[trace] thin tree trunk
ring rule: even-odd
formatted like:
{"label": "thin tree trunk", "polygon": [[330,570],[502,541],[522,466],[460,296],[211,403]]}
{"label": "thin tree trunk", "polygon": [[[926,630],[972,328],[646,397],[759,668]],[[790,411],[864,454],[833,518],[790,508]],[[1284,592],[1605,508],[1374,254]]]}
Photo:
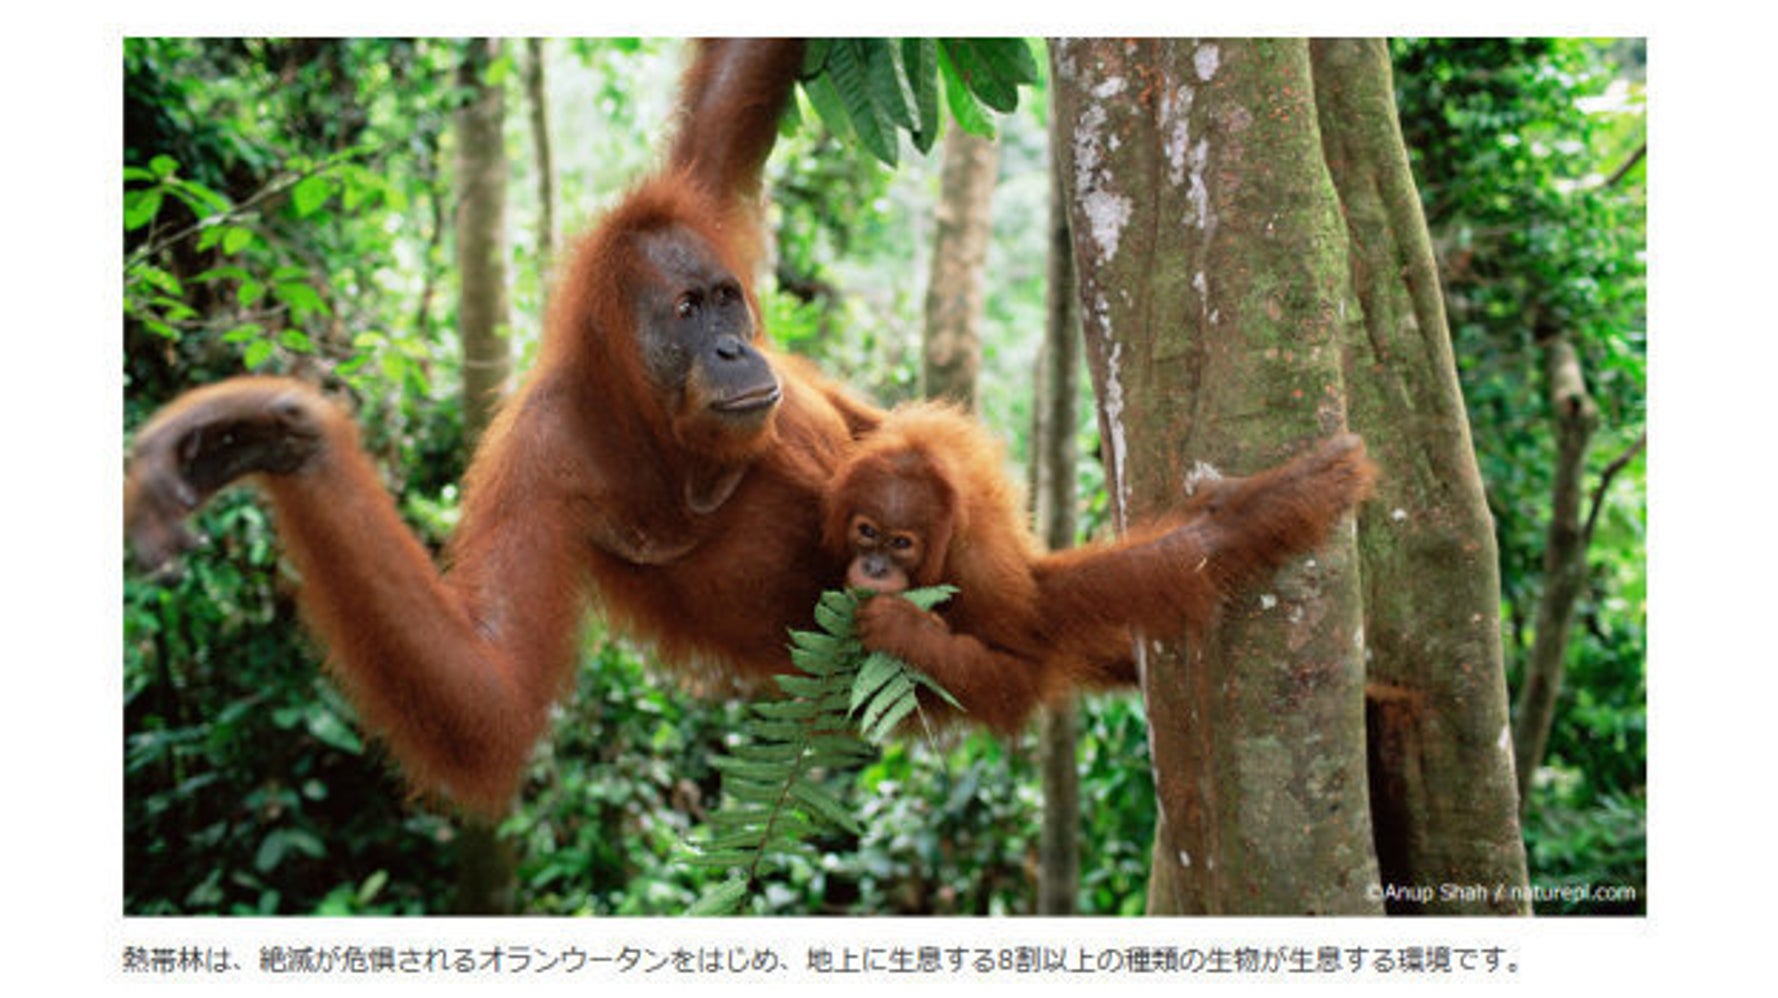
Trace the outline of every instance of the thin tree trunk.
{"label": "thin tree trunk", "polygon": [[527,39],[524,69],[524,82],[528,100],[530,127],[533,142],[534,166],[537,172],[538,218],[537,252],[540,273],[547,288],[553,267],[555,236],[555,181],[547,96],[544,41],[538,38]]}
{"label": "thin tree trunk", "polygon": [[1558,333],[1540,336],[1557,446],[1550,522],[1547,529],[1542,571],[1543,591],[1537,606],[1533,643],[1517,705],[1514,746],[1521,814],[1529,797],[1532,776],[1544,756],[1561,686],[1574,609],[1586,582],[1586,537],[1581,518],[1582,496],[1588,446],[1598,423],[1598,411],[1588,392],[1577,353],[1566,335]]}
{"label": "thin tree trunk", "polygon": [[504,225],[507,170],[504,143],[504,96],[501,86],[487,84],[487,68],[500,49],[498,40],[470,41],[459,70],[459,84],[474,94],[456,114],[459,200],[457,210],[457,257],[462,291],[459,309],[462,344],[466,435],[472,440],[478,438],[508,386],[512,366],[506,334],[510,324],[506,286]]}
{"label": "thin tree trunk", "polygon": [[983,291],[987,252],[991,234],[991,200],[997,172],[998,150],[993,142],[952,127],[944,139],[940,202],[936,214],[935,243],[925,308],[923,395],[948,399],[973,409],[976,378],[980,363],[979,328],[984,309]]}
{"label": "thin tree trunk", "polygon": [[[1079,315],[1066,206],[1057,157],[1051,148],[1050,246],[1048,253],[1047,325],[1040,355],[1031,465],[1038,531],[1052,551],[1073,545],[1076,533],[1075,492],[1077,393],[1080,366]],[[1051,915],[1074,914],[1079,887],[1080,820],[1076,704],[1071,700],[1054,704],[1041,716],[1040,753],[1044,808],[1040,839],[1039,914]]]}
{"label": "thin tree trunk", "polygon": [[[1210,463],[1227,475],[1271,466],[1345,427],[1339,315],[1352,304],[1345,232],[1319,147],[1307,44],[1299,41],[1068,41],[1051,45],[1056,111],[1062,130],[1087,353],[1098,396],[1110,487],[1120,524],[1176,506],[1195,464]],[[1380,911],[1365,776],[1361,610],[1351,533],[1341,530],[1318,555],[1285,568],[1270,585],[1233,601],[1218,628],[1188,651],[1174,638],[1138,642],[1160,810],[1148,901],[1152,913],[1360,913]]]}
{"label": "thin tree trunk", "polygon": [[1361,560],[1364,585],[1371,801],[1384,886],[1484,885],[1485,891],[1436,897],[1424,905],[1391,892],[1390,911],[1527,913],[1525,856],[1516,811],[1501,643],[1497,552],[1451,349],[1433,251],[1399,129],[1386,44],[1380,40],[1315,42],[1311,47],[1322,143],[1350,238],[1356,299],[1336,318],[1345,330],[1351,420],[1384,470],[1377,497],[1361,510]]}
{"label": "thin tree trunk", "polygon": [[[498,40],[470,40],[459,68],[459,84],[474,94],[456,114],[458,190],[456,246],[460,285],[459,313],[463,351],[463,393],[466,449],[472,452],[507,388],[512,366],[506,334],[510,326],[506,285],[504,224],[507,171],[504,143],[504,99],[501,86],[487,83],[487,69],[500,50]],[[498,914],[510,912],[515,904],[515,859],[510,844],[499,837],[495,824],[479,818],[464,820],[457,850],[459,860],[456,911],[467,914]]]}

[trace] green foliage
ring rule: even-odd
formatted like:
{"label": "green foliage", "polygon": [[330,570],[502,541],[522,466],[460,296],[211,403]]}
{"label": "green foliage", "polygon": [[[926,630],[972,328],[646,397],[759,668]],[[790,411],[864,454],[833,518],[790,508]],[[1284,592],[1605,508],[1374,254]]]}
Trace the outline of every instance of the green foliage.
{"label": "green foliage", "polygon": [[[294,666],[315,657],[300,641],[287,591],[277,584],[274,547],[266,515],[244,494],[225,496],[203,514],[199,527],[210,540],[211,557],[193,559],[177,581],[150,583],[128,576],[125,583],[124,808],[125,910],[138,914],[205,913],[268,914],[313,910],[328,897],[364,899],[357,910],[396,913],[426,911],[426,894],[415,885],[446,876],[447,854],[436,847],[439,819],[401,808],[402,788],[358,737],[352,711],[317,671]],[[404,870],[403,882],[363,894],[335,880],[336,870],[360,879],[392,869]]]}
{"label": "green foliage", "polygon": [[277,373],[298,365],[322,368],[363,393],[394,379],[426,393],[435,353],[422,279],[435,261],[434,246],[415,235],[412,218],[439,215],[438,145],[457,92],[437,85],[457,58],[449,46],[405,40],[136,39],[125,42],[125,338],[132,387],[148,380],[151,396],[183,375],[204,381],[246,370]]}
{"label": "green foliage", "polygon": [[[1568,781],[1572,786],[1547,786],[1539,796],[1543,804],[1528,818],[1526,833],[1533,883],[1547,888],[1550,899],[1537,901],[1538,914],[1645,914],[1647,909],[1647,799],[1611,791],[1594,797],[1577,781]],[[1633,887],[1637,893],[1632,897],[1563,897],[1560,891],[1582,885],[1595,888]],[[1577,804],[1577,796],[1590,798]]]}
{"label": "green foliage", "polygon": [[942,89],[953,119],[968,132],[991,137],[994,133],[992,112],[1011,113],[1020,105],[1018,87],[1038,82],[1038,66],[1027,40],[976,38],[939,40],[919,39],[844,38],[811,40],[805,57],[803,91],[823,123],[837,136],[854,139],[883,164],[893,167],[899,162],[898,135],[904,130],[922,155],[931,149],[940,128],[938,93]]}
{"label": "green foliage", "polygon": [[[783,865],[784,854],[806,852],[808,836],[822,825],[858,837],[864,830],[829,784],[873,758],[872,744],[881,745],[919,708],[918,693],[924,688],[960,710],[955,700],[932,680],[888,654],[863,650],[855,633],[855,615],[861,595],[849,592],[828,592],[814,609],[819,632],[792,631],[791,658],[800,673],[774,677],[783,697],[754,704],[731,752],[711,761],[723,775],[724,806],[710,816],[707,828],[689,843],[689,861],[696,866],[730,871],[729,876],[689,910],[694,915],[730,914],[759,891],[771,868]],[[955,591],[943,586],[908,592],[900,597],[929,610]]]}
{"label": "green foliage", "polygon": [[[410,223],[439,193],[430,158],[453,97],[435,85],[454,63],[447,47],[408,40],[129,39],[125,41],[124,284],[125,414],[130,427],[184,389],[248,370],[304,370],[356,395],[368,447],[383,458],[399,500],[429,543],[438,544],[448,524],[462,467],[460,417],[453,401],[428,397],[439,358],[454,354],[419,317],[427,244]],[[126,572],[124,588],[124,906],[129,913],[422,913],[450,894],[452,835],[447,819],[414,803],[377,748],[365,743],[351,708],[321,671],[322,658],[300,624],[269,516],[249,492],[219,496],[193,524],[208,544],[185,558],[177,578],[149,580]]]}

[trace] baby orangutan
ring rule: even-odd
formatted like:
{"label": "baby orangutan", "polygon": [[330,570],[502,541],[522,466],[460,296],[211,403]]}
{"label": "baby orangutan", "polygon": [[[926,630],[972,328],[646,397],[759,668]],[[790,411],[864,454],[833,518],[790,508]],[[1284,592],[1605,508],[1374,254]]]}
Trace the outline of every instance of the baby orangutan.
{"label": "baby orangutan", "polygon": [[1344,512],[1369,494],[1376,473],[1359,437],[1346,433],[1277,468],[1250,477],[1207,482],[1177,513],[1117,540],[1047,553],[1026,526],[1021,497],[1003,471],[999,446],[978,423],[950,406],[918,404],[894,410],[841,467],[826,497],[825,544],[848,561],[847,585],[885,595],[945,582],[960,591],[934,613],[901,599],[870,598],[861,605],[857,619],[864,647],[892,654],[931,676],[963,705],[971,720],[1006,734],[1018,729],[1038,705],[1078,687],[1133,684],[1133,631],[1176,632],[1182,623],[1200,634],[1226,597],[1321,543]]}

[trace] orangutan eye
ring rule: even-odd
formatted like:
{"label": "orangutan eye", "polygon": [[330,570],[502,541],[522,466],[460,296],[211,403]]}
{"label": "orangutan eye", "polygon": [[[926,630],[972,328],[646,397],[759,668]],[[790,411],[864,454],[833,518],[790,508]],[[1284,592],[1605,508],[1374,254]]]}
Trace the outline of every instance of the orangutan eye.
{"label": "orangutan eye", "polygon": [[701,304],[698,297],[694,294],[689,293],[679,297],[675,304],[676,313],[680,319],[691,319],[698,313]]}
{"label": "orangutan eye", "polygon": [[860,538],[866,541],[875,541],[878,537],[878,532],[875,527],[867,523],[861,523],[856,526],[857,533]]}
{"label": "orangutan eye", "polygon": [[891,539],[890,545],[894,550],[901,551],[905,551],[910,550],[913,546],[913,542],[911,538],[905,535],[897,535]]}

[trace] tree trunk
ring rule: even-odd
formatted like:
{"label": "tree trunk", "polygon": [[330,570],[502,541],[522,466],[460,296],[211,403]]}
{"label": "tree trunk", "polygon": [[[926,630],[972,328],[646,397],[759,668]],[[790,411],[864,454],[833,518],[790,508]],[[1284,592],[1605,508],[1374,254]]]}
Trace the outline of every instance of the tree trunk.
{"label": "tree trunk", "polygon": [[1488,890],[1417,902],[1391,897],[1390,911],[1526,913],[1526,862],[1516,809],[1501,642],[1497,551],[1457,377],[1431,243],[1401,138],[1386,44],[1379,40],[1314,42],[1311,47],[1322,144],[1347,226],[1357,298],[1345,312],[1350,419],[1384,470],[1376,498],[1360,511],[1361,563],[1364,584],[1372,813],[1384,886],[1480,885]]}
{"label": "tree trunk", "polygon": [[1531,779],[1544,754],[1561,687],[1574,607],[1586,583],[1586,536],[1581,520],[1582,492],[1588,446],[1598,423],[1598,410],[1587,390],[1581,366],[1571,341],[1564,334],[1540,335],[1557,445],[1551,513],[1543,558],[1543,592],[1537,606],[1533,644],[1517,706],[1514,745],[1521,815],[1530,791]]}
{"label": "tree trunk", "polygon": [[[1075,494],[1077,391],[1080,364],[1079,317],[1066,204],[1052,136],[1047,316],[1045,336],[1040,352],[1031,464],[1037,530],[1052,551],[1073,545],[1076,533]],[[1039,734],[1044,808],[1040,842],[1038,913],[1048,915],[1074,914],[1079,887],[1080,820],[1076,706],[1072,700],[1053,705],[1042,715]]]}
{"label": "tree trunk", "polygon": [[[478,39],[468,42],[457,82],[472,95],[456,113],[458,190],[456,246],[460,286],[459,316],[463,349],[463,395],[466,451],[472,452],[507,388],[512,366],[507,336],[510,323],[506,285],[504,224],[507,171],[504,143],[504,98],[501,86],[487,83],[488,67],[499,52],[499,41]],[[494,824],[480,818],[464,820],[457,848],[459,875],[454,909],[461,914],[503,914],[513,910],[516,862],[510,844],[500,838]]]}
{"label": "tree trunk", "polygon": [[472,95],[456,114],[458,186],[456,247],[461,286],[459,316],[463,350],[463,371],[466,436],[477,440],[508,385],[512,367],[506,335],[510,325],[505,268],[505,190],[507,171],[504,143],[504,99],[502,87],[487,83],[487,69],[499,50],[499,41],[476,40],[469,43],[459,70],[459,84]]}
{"label": "tree trunk", "polygon": [[[1321,153],[1306,42],[1069,41],[1051,46],[1057,120],[1061,125],[1087,354],[1098,396],[1112,500],[1121,525],[1178,506],[1190,475],[1207,465],[1237,475],[1272,466],[1345,427],[1341,320],[1353,306],[1344,226]],[[1365,775],[1361,609],[1351,533],[1341,530],[1318,555],[1285,568],[1268,587],[1233,600],[1217,628],[1187,651],[1177,640],[1142,640],[1137,648],[1148,712],[1160,816],[1150,888],[1151,913],[1360,913],[1380,911]]]}
{"label": "tree trunk", "polygon": [[537,252],[539,272],[546,288],[550,285],[553,266],[555,235],[554,203],[555,182],[549,121],[543,39],[531,38],[526,41],[526,56],[524,64],[524,84],[527,95],[535,166],[537,172],[538,218]]}
{"label": "tree trunk", "polygon": [[976,378],[980,363],[979,327],[984,308],[983,290],[987,250],[991,234],[991,200],[997,173],[998,151],[993,142],[954,127],[948,130],[944,141],[940,200],[936,214],[936,234],[925,312],[923,395],[948,399],[973,409]]}

